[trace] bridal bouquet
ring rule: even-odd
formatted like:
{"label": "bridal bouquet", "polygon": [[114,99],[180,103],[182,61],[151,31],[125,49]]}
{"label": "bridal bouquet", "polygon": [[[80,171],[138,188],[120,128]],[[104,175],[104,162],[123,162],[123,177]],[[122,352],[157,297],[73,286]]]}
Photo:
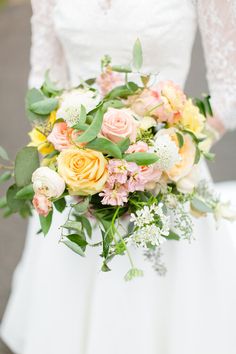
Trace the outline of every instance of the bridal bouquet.
{"label": "bridal bouquet", "polygon": [[[49,231],[55,209],[61,212],[67,207],[66,220],[61,227],[60,241],[81,256],[85,256],[87,247],[101,247],[102,271],[108,271],[110,262],[115,256],[127,254],[131,263],[131,268],[124,278],[128,280],[143,273],[134,266],[129,250],[130,245],[144,250],[146,257],[152,259],[163,243],[172,240],[190,240],[193,233],[192,215],[200,217],[210,213],[214,215],[217,221],[221,216],[231,219],[235,217],[226,204],[221,203],[219,198],[211,189],[206,181],[202,180],[199,166],[202,155],[209,160],[214,157],[209,151],[214,132],[207,126],[206,117],[212,115],[209,97],[199,100],[188,99],[181,89],[171,81],[158,82],[155,76],[142,73],[142,49],[138,39],[133,48],[132,66],[113,66],[110,57],[106,56],[102,59],[102,72],[98,78],[82,81],[78,87],[59,90],[46,74],[44,83],[39,90],[34,88],[28,91],[26,98],[26,110],[33,127],[29,134],[31,142],[18,153],[13,166],[1,166],[7,170],[1,175],[1,182],[14,177],[14,182],[0,202],[6,216],[17,212],[24,217],[31,215],[32,207],[38,213],[41,225],[41,231],[46,235]],[[99,240],[93,240],[93,229],[98,227],[102,232]],[[2,158],[8,159],[6,152],[1,148],[0,153]],[[135,82],[130,80],[130,76],[135,78]]]}

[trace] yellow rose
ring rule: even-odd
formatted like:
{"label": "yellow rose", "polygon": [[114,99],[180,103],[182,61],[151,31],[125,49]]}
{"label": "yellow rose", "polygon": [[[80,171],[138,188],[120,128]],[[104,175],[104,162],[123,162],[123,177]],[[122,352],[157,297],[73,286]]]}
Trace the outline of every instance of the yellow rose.
{"label": "yellow rose", "polygon": [[107,165],[107,161],[101,152],[96,151],[88,149],[66,149],[61,152],[58,157],[58,172],[62,177],[66,183],[68,187],[69,191],[71,195],[78,195],[83,196],[96,194],[102,190],[106,181],[108,177]]}
{"label": "yellow rose", "polygon": [[198,108],[193,104],[191,99],[190,99],[185,102],[181,116],[180,122],[184,127],[185,128],[197,134],[201,133],[204,127],[205,118],[200,112]]}
{"label": "yellow rose", "polygon": [[53,145],[49,142],[47,141],[47,137],[51,131],[54,123],[56,119],[56,113],[55,111],[51,112],[51,113],[49,118],[45,125],[39,126],[34,127],[30,133],[29,131],[29,135],[31,139],[31,143],[27,144],[30,146],[34,146],[37,147],[39,152],[43,155],[46,155],[52,152],[54,149]]}

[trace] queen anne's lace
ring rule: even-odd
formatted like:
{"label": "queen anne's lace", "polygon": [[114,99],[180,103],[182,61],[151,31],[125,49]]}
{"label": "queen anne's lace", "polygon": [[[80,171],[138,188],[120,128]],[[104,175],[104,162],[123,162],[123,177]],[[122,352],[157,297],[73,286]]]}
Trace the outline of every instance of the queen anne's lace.
{"label": "queen anne's lace", "polygon": [[207,67],[207,73],[208,81],[212,98],[212,103],[214,110],[227,128],[231,129],[236,127],[236,72],[235,68],[236,60],[236,0],[207,0],[198,0],[197,5],[199,18],[199,22],[203,43]]}

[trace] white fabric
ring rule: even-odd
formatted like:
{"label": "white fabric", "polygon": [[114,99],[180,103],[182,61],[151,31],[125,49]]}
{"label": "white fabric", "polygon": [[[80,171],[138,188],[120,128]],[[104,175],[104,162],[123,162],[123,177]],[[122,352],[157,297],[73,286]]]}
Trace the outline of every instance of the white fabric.
{"label": "white fabric", "polygon": [[[209,218],[195,221],[195,240],[191,245],[174,241],[166,243],[163,250],[168,272],[164,278],[158,277],[138,252],[132,250],[136,265],[144,269],[146,276],[130,283],[124,282],[123,276],[129,266],[127,259],[121,257],[112,263],[112,273],[104,274],[99,271],[100,261],[96,249],[92,249],[87,257],[83,259],[58,243],[59,226],[63,223],[65,215],[57,214],[53,226],[46,239],[35,235],[39,227],[37,219],[31,219],[25,251],[13,281],[13,290],[1,328],[2,337],[16,354],[161,354],[236,354],[236,309],[235,305],[236,291],[236,257],[233,240],[235,226],[223,223],[221,229],[216,232],[213,221]],[[161,78],[171,79],[183,86],[189,68],[192,45],[196,29],[197,9],[192,0],[125,0],[113,0],[110,9],[105,0],[69,0],[65,1],[33,0],[33,33],[31,85],[40,86],[45,70],[51,67],[54,79],[69,85],[78,83],[81,76],[95,76],[99,69],[98,58],[105,53],[111,54],[115,63],[127,63],[134,40],[139,36],[144,47],[146,71],[159,72]],[[198,1],[202,33],[205,43],[206,58],[210,58],[210,50],[218,54],[212,42],[218,28],[204,25],[210,10],[203,1]],[[223,73],[218,60],[207,59],[210,83],[216,101],[225,95],[224,90],[220,91],[219,78],[209,73],[214,71]],[[233,84],[233,73],[224,69],[225,75],[222,87]],[[227,44],[223,27],[216,35],[221,39],[222,51]],[[226,112],[235,111],[232,97],[227,103]],[[230,124],[223,111],[221,117],[227,126],[236,126],[236,120]],[[214,9],[223,13],[218,1],[214,0]],[[230,188],[230,198],[236,192],[236,188],[233,183]],[[233,51],[225,57],[231,59]],[[95,229],[93,238],[99,237]]]}

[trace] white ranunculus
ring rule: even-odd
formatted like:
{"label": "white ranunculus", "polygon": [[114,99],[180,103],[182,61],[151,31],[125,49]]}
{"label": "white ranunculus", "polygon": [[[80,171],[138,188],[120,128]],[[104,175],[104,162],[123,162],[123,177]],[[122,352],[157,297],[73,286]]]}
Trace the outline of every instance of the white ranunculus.
{"label": "white ranunculus", "polygon": [[188,193],[192,193],[194,189],[198,183],[200,179],[199,167],[196,165],[194,165],[190,173],[186,176],[177,181],[176,186],[177,184],[177,189],[182,193],[186,194]]}
{"label": "white ranunculus", "polygon": [[56,172],[48,167],[39,167],[39,168],[35,170],[32,176],[33,188],[35,192],[35,193],[39,193],[43,194],[48,198],[56,198],[60,197],[63,193],[65,189],[65,183],[61,176]]}
{"label": "white ranunculus", "polygon": [[96,107],[100,100],[99,95],[95,92],[91,90],[87,89],[74,89],[63,94],[60,99],[60,104],[56,116],[65,120],[70,127],[77,123],[82,105],[85,107],[87,113]]}

